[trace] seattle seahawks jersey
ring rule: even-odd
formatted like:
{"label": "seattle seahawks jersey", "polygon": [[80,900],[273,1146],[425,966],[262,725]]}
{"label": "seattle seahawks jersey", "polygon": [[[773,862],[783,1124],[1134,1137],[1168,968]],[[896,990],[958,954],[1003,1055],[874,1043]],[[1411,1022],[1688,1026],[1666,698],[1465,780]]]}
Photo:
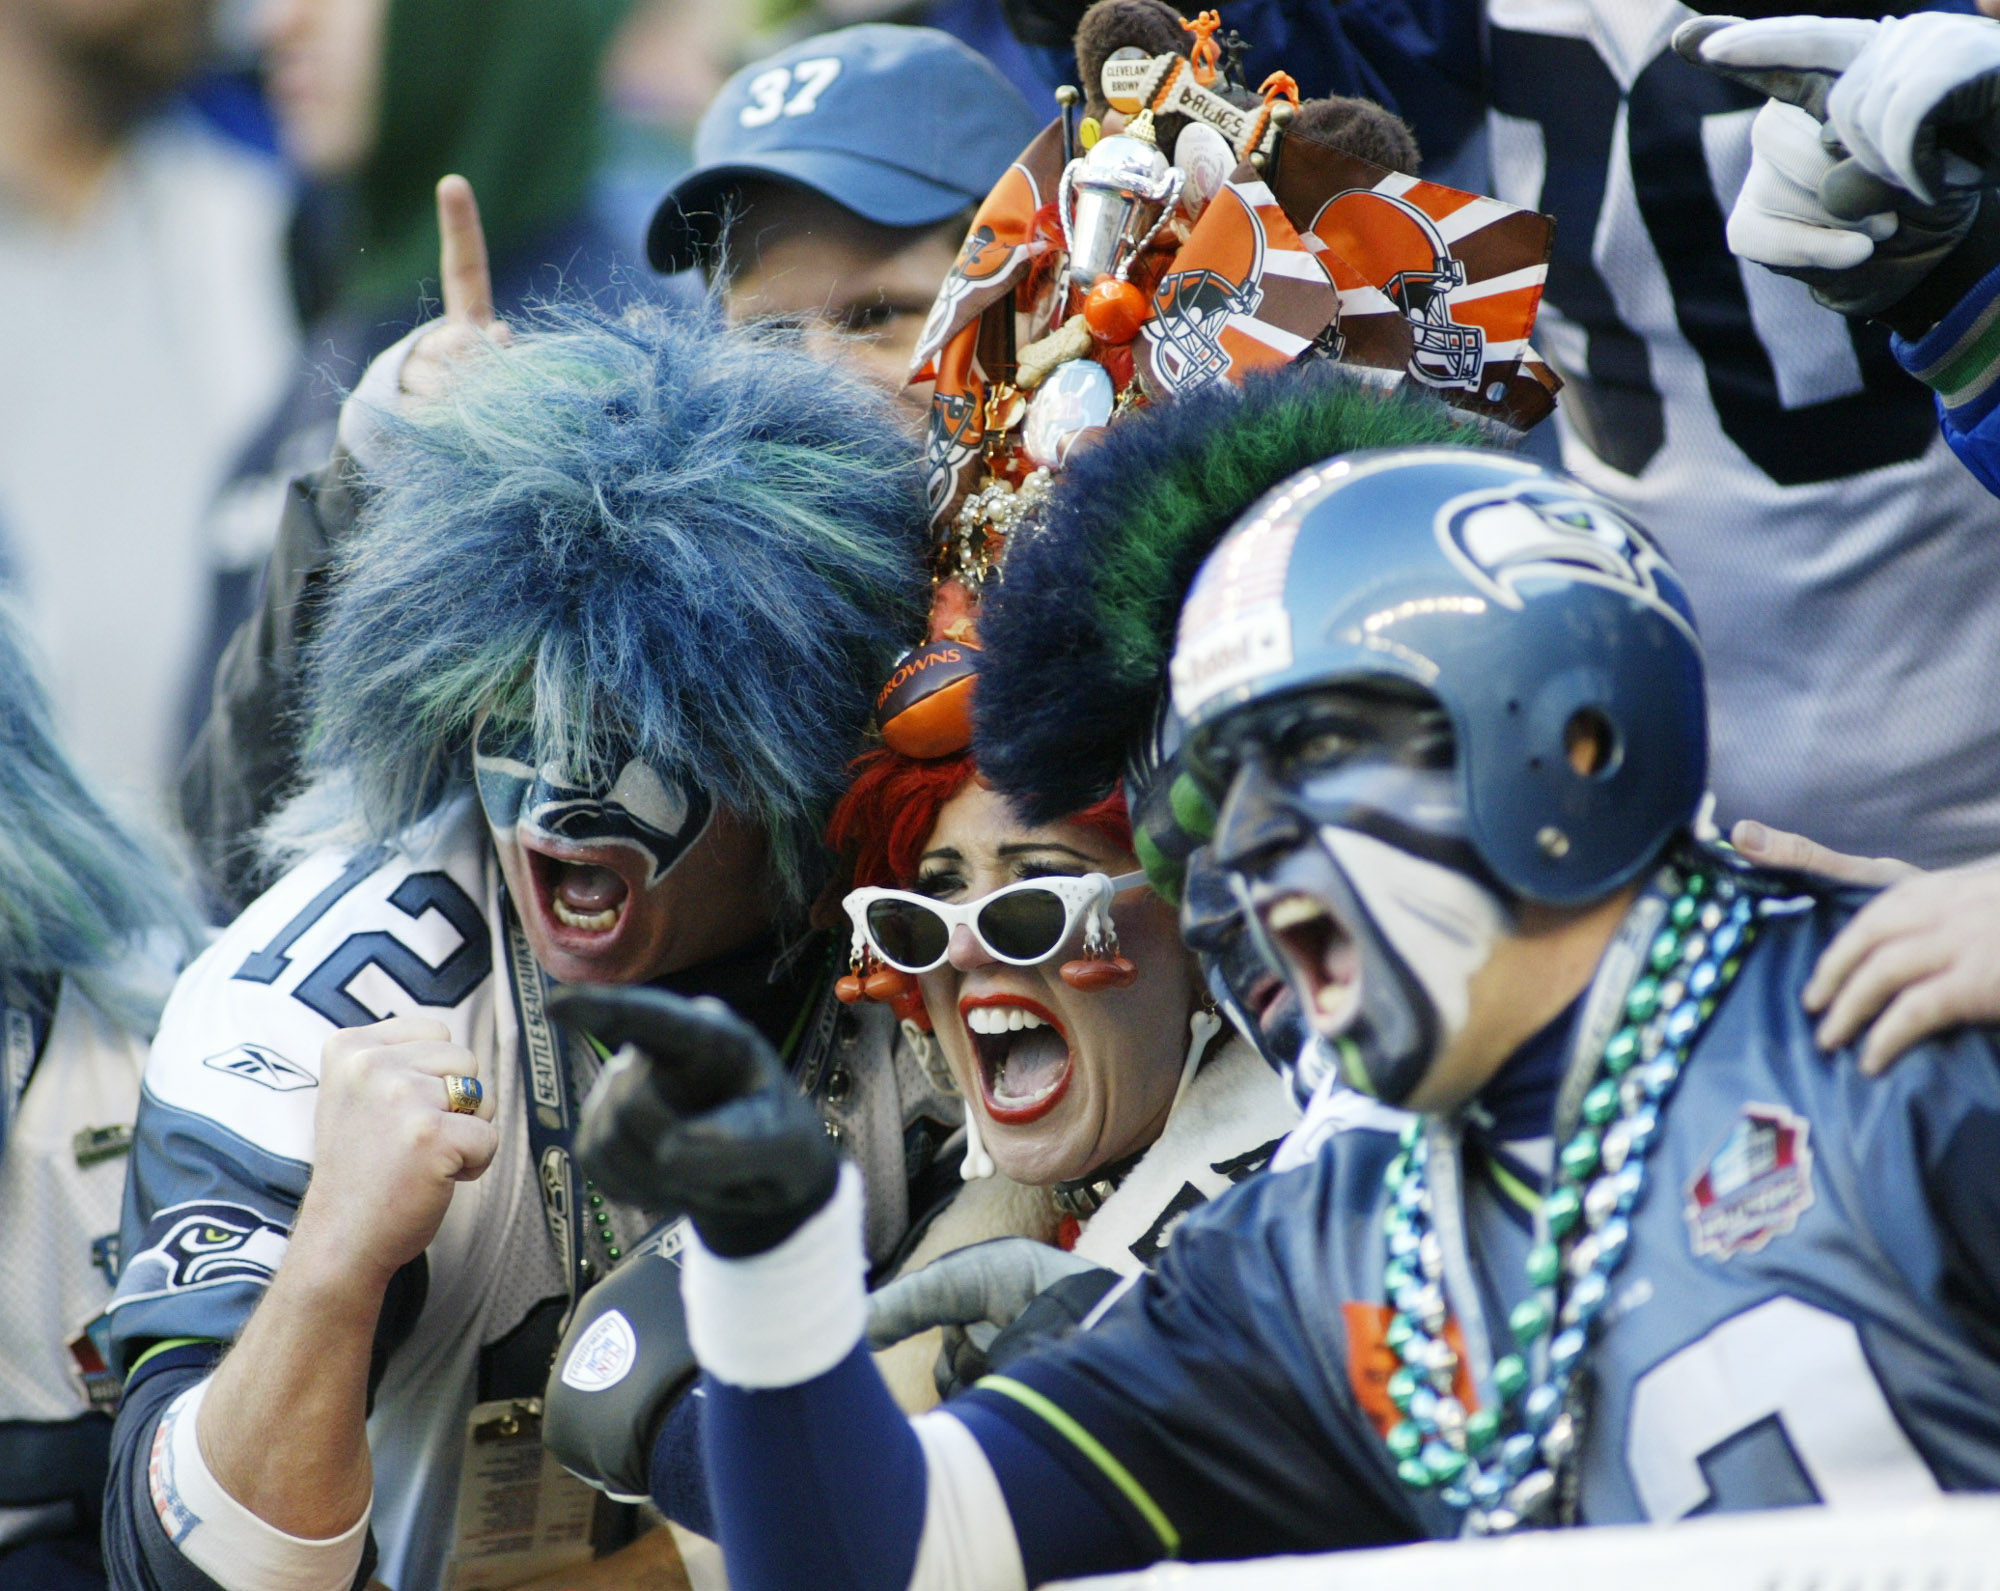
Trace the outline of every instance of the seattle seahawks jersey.
{"label": "seattle seahawks jersey", "polygon": [[[507,929],[498,864],[477,804],[468,797],[386,849],[321,852],[300,863],[259,900],[183,975],[169,1003],[146,1071],[123,1228],[126,1262],[112,1306],[112,1344],[127,1371],[155,1344],[233,1342],[282,1259],[311,1168],[320,1048],[333,1029],[419,1012],[439,1021],[478,1057],[481,1082],[494,1102],[500,1149],[484,1176],[455,1188],[445,1220],[418,1267],[406,1268],[385,1307],[369,1432],[376,1481],[372,1522],[383,1581],[409,1587],[440,1584],[452,1542],[467,1416],[478,1401],[539,1394],[568,1282],[555,1257],[536,1169],[509,956],[526,945]],[[885,1006],[852,1011],[819,989],[800,1043],[800,1078],[867,1178],[870,1252],[890,1254],[908,1228],[913,1182],[930,1175],[951,1109],[905,1047]],[[129,1396],[115,1439],[107,1549],[124,1583],[180,1589],[209,1582],[173,1554],[154,1512],[145,1472],[151,1430],[165,1410],[164,1387]],[[192,1384],[213,1360],[213,1350],[168,1348],[137,1371]],[[651,1220],[612,1205],[611,1247],[631,1251]],[[588,1077],[537,1079],[580,1098]],[[549,1327],[538,1358],[529,1353],[530,1316]]]}
{"label": "seattle seahawks jersey", "polygon": [[[373,1524],[382,1578],[394,1585],[440,1584],[451,1539],[463,1429],[477,1394],[481,1351],[506,1338],[541,1300],[564,1295],[532,1171],[512,1003],[492,972],[501,962],[497,865],[476,808],[468,804],[436,820],[404,849],[314,854],[254,903],[184,974],[167,1006],[145,1075],[124,1227],[127,1259],[112,1306],[112,1342],[127,1366],[144,1345],[177,1338],[234,1341],[282,1259],[312,1164],[321,1044],[334,1029],[412,1013],[435,1018],[479,1058],[481,1082],[494,1098],[500,1148],[485,1176],[455,1188],[447,1215],[425,1255],[421,1309],[391,1353],[375,1395],[369,1433],[375,1476]],[[158,1529],[143,1481],[126,1498],[140,1528]]]}
{"label": "seattle seahawks jersey", "polygon": [[[1969,1031],[1917,1047],[1880,1081],[1860,1077],[1850,1055],[1821,1056],[1796,997],[1846,908],[1821,901],[1770,920],[1667,1105],[1621,1267],[1587,1361],[1592,1391],[1578,1466],[1582,1522],[1669,1521],[1697,1513],[1790,1505],[1909,1502],[1944,1490],[2000,1489],[2000,1062],[1989,1037]],[[992,1440],[996,1421],[1088,1488],[1132,1544],[1118,1556],[1225,1558],[1332,1549],[1453,1533],[1457,1518],[1432,1496],[1403,1488],[1380,1434],[1397,1415],[1388,1399],[1382,1181],[1397,1137],[1365,1128],[1331,1134],[1310,1163],[1259,1178],[1187,1217],[1156,1274],[1119,1299],[1098,1325],[953,1404],[994,1459],[1026,1557],[1037,1563],[1043,1528],[1009,1481],[1023,1467]],[[1446,1241],[1445,1288],[1465,1351],[1460,1396],[1491,1407],[1490,1365],[1507,1348],[1508,1310],[1524,1298],[1528,1223],[1483,1159],[1441,1126],[1432,1157],[1433,1222]]]}
{"label": "seattle seahawks jersey", "polygon": [[1804,285],[1729,255],[1723,226],[1750,165],[1749,125],[1762,98],[1686,63],[1667,46],[1674,27],[1693,13],[1673,0],[1488,0],[1490,145],[1497,196],[1554,213],[1558,222],[1536,342],[1568,381],[1558,411],[1565,466],[1628,510],[1658,538],[1690,591],[1710,662],[1713,779],[1721,818],[1760,817],[1860,854],[1892,854],[1934,867],[2000,850],[2000,735],[1991,682],[2000,675],[2000,615],[1986,595],[2000,586],[2000,509],[1939,439],[1928,393],[1895,366],[1882,328],[1852,323],[1815,303]]}

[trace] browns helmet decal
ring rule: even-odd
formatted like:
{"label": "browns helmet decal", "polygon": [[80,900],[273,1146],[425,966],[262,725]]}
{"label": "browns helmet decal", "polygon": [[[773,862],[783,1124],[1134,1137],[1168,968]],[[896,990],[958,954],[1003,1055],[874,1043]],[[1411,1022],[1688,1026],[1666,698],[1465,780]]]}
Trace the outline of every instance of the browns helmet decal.
{"label": "browns helmet decal", "polygon": [[1063,165],[1061,123],[1053,123],[1036,137],[979,205],[970,230],[938,294],[919,337],[912,363],[913,379],[972,320],[1024,275],[1034,254],[1034,215],[1053,193]]}
{"label": "browns helmet decal", "polygon": [[1158,401],[1220,379],[1240,381],[1251,371],[1285,364],[1298,357],[1336,314],[1338,301],[1325,269],[1307,248],[1253,168],[1243,164],[1214,196],[1154,291],[1135,354],[1137,372],[1149,396]]}
{"label": "browns helmet decal", "polygon": [[1341,155],[1353,185],[1317,206],[1304,235],[1339,288],[1345,359],[1405,371],[1415,380],[1523,426],[1547,414],[1558,382],[1527,342],[1539,309],[1552,233],[1547,218],[1521,208],[1396,173]]}

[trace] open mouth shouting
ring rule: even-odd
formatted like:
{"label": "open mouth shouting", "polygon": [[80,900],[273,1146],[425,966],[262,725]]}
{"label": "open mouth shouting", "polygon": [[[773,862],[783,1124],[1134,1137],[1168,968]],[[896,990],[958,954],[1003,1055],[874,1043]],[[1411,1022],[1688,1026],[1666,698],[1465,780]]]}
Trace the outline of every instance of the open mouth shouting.
{"label": "open mouth shouting", "polygon": [[645,861],[633,848],[621,845],[581,846],[566,844],[547,836],[522,833],[519,840],[532,883],[532,906],[549,941],[574,954],[588,956],[616,954],[629,934],[633,901],[644,887]]}
{"label": "open mouth shouting", "polygon": [[1361,955],[1353,937],[1325,904],[1303,893],[1285,893],[1261,905],[1258,910],[1266,932],[1287,963],[1304,995],[1307,1015],[1315,1031],[1323,1038],[1336,1038],[1352,1023],[1360,1005]]}
{"label": "open mouth shouting", "polygon": [[1030,1123],[1050,1113],[1068,1092],[1074,1068],[1074,1054],[1061,1024],[1045,1006],[1024,997],[1000,994],[964,998],[958,1007],[971,1039],[986,1114],[997,1123],[1015,1125]]}

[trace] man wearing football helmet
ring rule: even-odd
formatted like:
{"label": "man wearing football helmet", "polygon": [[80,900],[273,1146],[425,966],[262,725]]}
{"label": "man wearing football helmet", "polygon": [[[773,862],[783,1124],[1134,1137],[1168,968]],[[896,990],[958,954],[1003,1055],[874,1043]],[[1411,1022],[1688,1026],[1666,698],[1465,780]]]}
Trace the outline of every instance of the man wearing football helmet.
{"label": "man wearing football helmet", "polygon": [[1213,850],[1340,1076],[1387,1108],[1355,1128],[1352,1092],[1324,1097],[1350,1131],[1308,1117],[1269,1173],[1183,1220],[1159,1271],[1114,1295],[1079,1332],[912,1423],[895,1413],[862,1351],[856,1190],[843,1174],[826,1202],[774,1207],[755,1172],[790,1105],[766,1065],[721,1109],[674,1108],[719,1057],[755,1049],[737,1026],[691,1011],[647,1036],[583,1129],[586,1150],[629,1191],[686,1202],[696,1231],[683,1272],[691,1340],[706,1369],[708,1466],[734,1586],[1011,1588],[1168,1557],[1225,1558],[1866,1497],[1875,1502],[2000,1487],[1999,1220],[1989,1169],[2000,1140],[2000,1062],[1988,1037],[1963,1031],[1921,1046],[1879,1083],[1815,1047],[1797,993],[1855,900],[1747,867],[1694,833],[1707,762],[1702,651],[1678,576],[1622,511],[1572,480],[1507,456],[1461,449],[1353,454],[1303,471],[1254,506],[1208,559],[1183,611],[1174,685],[1191,761],[1223,803]]}

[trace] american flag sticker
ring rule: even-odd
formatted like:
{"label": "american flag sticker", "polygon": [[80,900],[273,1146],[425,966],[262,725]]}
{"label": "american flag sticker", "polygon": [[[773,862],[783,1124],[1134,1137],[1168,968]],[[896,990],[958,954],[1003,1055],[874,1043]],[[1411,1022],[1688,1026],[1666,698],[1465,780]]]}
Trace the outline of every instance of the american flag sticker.
{"label": "american flag sticker", "polygon": [[1337,313],[1336,288],[1320,258],[1301,237],[1271,191],[1246,162],[1214,196],[1153,291],[1149,315],[1134,351],[1137,373],[1149,397],[1160,401],[1217,380],[1241,381],[1248,373],[1289,363],[1306,350]]}
{"label": "american flag sticker", "polygon": [[1530,210],[1397,173],[1296,133],[1284,140],[1272,188],[1339,290],[1341,357],[1348,362],[1402,371],[1459,406],[1490,413],[1524,429],[1551,413],[1559,381],[1528,343],[1540,305],[1553,237],[1553,220]]}

